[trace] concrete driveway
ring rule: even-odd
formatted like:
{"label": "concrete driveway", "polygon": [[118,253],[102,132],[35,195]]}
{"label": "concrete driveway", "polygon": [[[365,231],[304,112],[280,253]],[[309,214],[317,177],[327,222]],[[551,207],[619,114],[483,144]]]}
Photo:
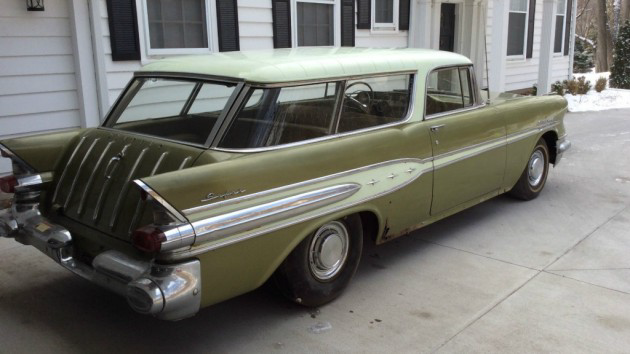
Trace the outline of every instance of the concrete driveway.
{"label": "concrete driveway", "polygon": [[630,352],[630,131],[630,110],[614,110],[598,113],[569,114],[565,120],[573,147],[559,166],[552,170],[543,195],[527,203],[499,197],[390,243],[365,250],[361,266],[349,289],[336,301],[315,311],[289,304],[267,287],[201,311],[197,316],[177,323],[163,322],[133,313],[121,299],[69,273],[35,250],[6,239],[0,240],[0,353],[21,352],[265,352],[579,352]]}

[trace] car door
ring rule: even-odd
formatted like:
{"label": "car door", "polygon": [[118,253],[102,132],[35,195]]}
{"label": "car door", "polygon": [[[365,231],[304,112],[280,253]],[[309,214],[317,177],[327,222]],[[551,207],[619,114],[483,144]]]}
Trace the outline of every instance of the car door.
{"label": "car door", "polygon": [[450,67],[433,71],[427,80],[426,117],[432,141],[434,164],[433,198],[430,215],[435,215],[499,189],[504,175],[506,156],[506,136],[504,120],[493,109],[478,102],[471,67]]}

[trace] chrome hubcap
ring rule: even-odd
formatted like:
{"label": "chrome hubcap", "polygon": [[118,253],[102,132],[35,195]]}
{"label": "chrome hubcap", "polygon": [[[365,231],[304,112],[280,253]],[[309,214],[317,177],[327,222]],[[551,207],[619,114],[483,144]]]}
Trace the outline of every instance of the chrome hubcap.
{"label": "chrome hubcap", "polygon": [[545,166],[545,159],[543,154],[540,150],[536,150],[530,158],[528,166],[528,176],[529,182],[531,186],[535,187],[539,185],[543,177]]}
{"label": "chrome hubcap", "polygon": [[317,230],[311,242],[309,250],[309,266],[312,274],[319,280],[325,281],[330,279],[337,275],[343,267],[348,255],[349,236],[346,228],[341,222],[333,221],[323,226]]}

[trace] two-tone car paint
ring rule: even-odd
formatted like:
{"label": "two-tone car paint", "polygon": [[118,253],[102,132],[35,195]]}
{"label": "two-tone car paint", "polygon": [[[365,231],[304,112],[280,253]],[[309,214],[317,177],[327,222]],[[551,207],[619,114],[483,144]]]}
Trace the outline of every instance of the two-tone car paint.
{"label": "two-tone car paint", "polygon": [[[377,244],[390,240],[510,190],[523,172],[532,149],[540,138],[546,139],[551,152],[551,162],[556,162],[556,142],[565,136],[562,118],[566,109],[566,100],[556,96],[532,98],[503,95],[484,101],[477,90],[474,107],[432,116],[425,114],[426,76],[437,67],[471,65],[467,59],[455,54],[407,50],[400,56],[393,55],[381,60],[381,66],[369,64],[380,59],[335,63],[331,61],[287,61],[282,65],[268,65],[257,71],[250,68],[224,66],[239,64],[235,54],[220,62],[230,78],[243,82],[242,89],[264,85],[291,85],[379,75],[386,73],[409,72],[415,74],[413,96],[408,116],[401,122],[289,145],[255,149],[224,149],[215,145],[210,147],[190,146],[106,128],[90,129],[33,137],[6,140],[1,143],[39,172],[54,171],[54,180],[48,184],[44,214],[76,235],[75,247],[93,256],[108,249],[116,249],[132,257],[151,258],[134,250],[122,235],[130,230],[118,230],[120,237],[113,237],[73,218],[57,215],[52,209],[61,205],[71,209],[69,195],[63,200],[55,200],[54,192],[62,183],[70,162],[80,167],[81,157],[71,157],[83,141],[112,140],[112,151],[120,151],[131,141],[150,148],[155,160],[162,154],[176,154],[179,158],[169,160],[168,172],[137,176],[131,171],[121,185],[126,193],[153,192],[180,217],[192,226],[192,245],[155,255],[154,262],[166,264],[198,258],[201,266],[201,306],[207,306],[252,290],[264,283],[293,249],[322,224],[356,212],[360,215],[366,232]],[[217,64],[199,58],[165,60],[148,66],[136,76],[173,77],[192,75],[201,79],[216,79]],[[123,205],[120,198],[104,215],[114,228],[118,218],[134,218],[142,204]],[[308,49],[298,55],[324,58],[327,52]],[[343,65],[344,75],[331,75],[326,71],[341,72],[334,65]],[[75,174],[72,179],[90,179],[89,173]],[[89,193],[107,193],[105,186],[99,190],[85,189]],[[281,53],[290,57],[292,51]],[[74,212],[81,215],[78,205]]]}

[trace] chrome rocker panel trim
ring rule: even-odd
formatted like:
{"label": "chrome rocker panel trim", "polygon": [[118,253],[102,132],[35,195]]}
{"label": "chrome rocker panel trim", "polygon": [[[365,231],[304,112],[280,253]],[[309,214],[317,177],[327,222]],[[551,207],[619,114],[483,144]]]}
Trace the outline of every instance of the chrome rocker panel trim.
{"label": "chrome rocker panel trim", "polygon": [[[13,208],[0,210],[0,236],[13,238],[20,243],[33,246],[70,271],[90,281],[127,298],[129,304],[135,311],[167,320],[178,320],[195,315],[201,307],[201,272],[199,260],[190,260],[175,264],[162,265],[136,259],[114,250],[106,251],[96,256],[90,265],[73,258],[73,239],[71,233],[62,226],[54,224],[41,215],[35,206],[19,212],[13,205]],[[141,297],[145,302],[135,301]]]}

